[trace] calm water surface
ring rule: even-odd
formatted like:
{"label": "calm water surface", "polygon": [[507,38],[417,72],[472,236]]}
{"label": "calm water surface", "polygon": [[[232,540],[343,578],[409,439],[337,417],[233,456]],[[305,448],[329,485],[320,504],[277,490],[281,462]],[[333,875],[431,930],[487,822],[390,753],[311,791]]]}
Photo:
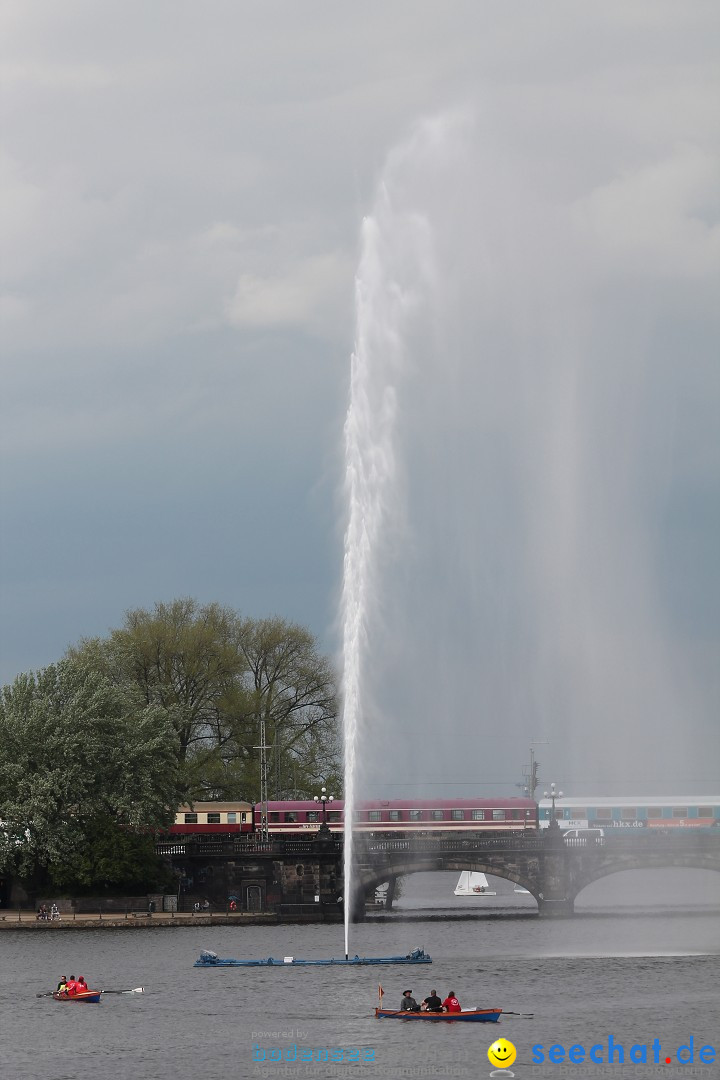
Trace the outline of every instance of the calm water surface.
{"label": "calm water surface", "polygon": [[[574,920],[543,921],[530,917],[532,899],[511,893],[507,883],[498,883],[499,896],[483,898],[480,919],[475,902],[452,896],[457,874],[416,875],[408,880],[396,915],[354,928],[351,951],[363,955],[389,955],[422,946],[433,955],[433,966],[412,968],[199,970],[191,966],[203,947],[240,959],[292,955],[310,959],[343,955],[342,927],[214,928],[53,933],[4,932],[0,937],[3,976],[0,992],[0,1046],[3,1076],[12,1080],[106,1080],[224,1080],[259,1076],[490,1076],[487,1048],[500,1035],[518,1047],[514,1076],[542,1078],[720,1076],[719,1066],[677,1066],[676,1050],[693,1036],[696,1048],[709,1043],[720,1049],[720,874],[647,872],[615,876],[587,889]],[[499,1025],[431,1025],[374,1020],[378,979],[386,991],[385,1003],[396,1008],[404,989],[412,988],[417,998],[454,989],[464,1007],[496,1005],[534,1018],[508,1017]],[[609,1036],[626,1047],[659,1039],[671,1065],[533,1065],[531,1046],[604,1044]],[[259,1065],[252,1060],[254,1047],[364,1047],[374,1049],[375,1065]],[[61,974],[84,974],[91,985],[112,988],[147,986],[144,996],[106,997],[98,1006],[61,1005],[34,994],[53,987]]]}

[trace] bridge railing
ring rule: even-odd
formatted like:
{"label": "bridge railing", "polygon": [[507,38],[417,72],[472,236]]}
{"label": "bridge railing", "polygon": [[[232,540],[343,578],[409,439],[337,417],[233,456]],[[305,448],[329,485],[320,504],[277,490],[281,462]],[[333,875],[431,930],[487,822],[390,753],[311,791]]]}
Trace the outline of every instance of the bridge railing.
{"label": "bridge railing", "polygon": [[342,850],[342,842],[340,838],[322,841],[290,839],[264,841],[244,838],[235,840],[189,840],[182,842],[161,842],[155,845],[156,854],[168,856],[190,856],[194,857],[229,855],[282,854],[303,854],[308,855],[322,851],[338,852]]}
{"label": "bridge railing", "polygon": [[386,839],[362,841],[358,846],[358,851],[368,853],[433,851],[440,852],[453,851],[504,850],[520,848],[524,850],[543,848],[545,844],[544,836],[528,834],[523,836],[466,838],[448,837],[415,837],[403,839]]}
{"label": "bridge railing", "polygon": [[631,836],[582,837],[578,838],[551,836],[544,831],[538,835],[528,834],[497,838],[417,837],[402,839],[380,839],[361,842],[358,846],[358,857],[366,855],[405,853],[425,854],[429,855],[450,852],[484,852],[517,851],[524,852],[543,851],[548,849],[582,851],[601,849],[606,852],[613,851],[717,851],[720,846],[720,829],[717,835],[710,833],[655,836],[636,832]]}
{"label": "bridge railing", "polygon": [[[633,831],[632,835],[609,834],[604,837],[554,837],[545,830],[538,834],[526,833],[500,837],[415,836],[402,839],[377,838],[373,839],[357,838],[357,853],[360,858],[366,855],[409,853],[441,854],[449,852],[540,851],[553,847],[578,851],[601,848],[605,851],[699,851],[716,852],[720,847],[720,828],[714,832],[693,832],[683,830],[680,834],[660,834],[654,831]],[[156,845],[156,854],[168,856],[204,856],[274,854],[312,854],[320,851],[339,853],[342,849],[342,837],[334,836],[329,839],[285,839],[265,841],[245,837],[231,840],[189,840],[181,842],[161,842]]]}

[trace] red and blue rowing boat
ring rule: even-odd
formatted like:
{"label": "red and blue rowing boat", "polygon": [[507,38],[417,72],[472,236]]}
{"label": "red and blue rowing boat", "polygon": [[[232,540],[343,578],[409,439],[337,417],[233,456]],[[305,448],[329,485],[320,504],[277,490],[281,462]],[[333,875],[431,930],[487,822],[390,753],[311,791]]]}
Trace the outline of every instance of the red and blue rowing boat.
{"label": "red and blue rowing boat", "polygon": [[436,1012],[426,1011],[390,1010],[375,1008],[375,1014],[377,1019],[391,1019],[428,1021],[497,1022],[502,1014],[503,1009],[484,1009],[464,1010],[460,1012]]}
{"label": "red and blue rowing boat", "polygon": [[64,1002],[99,1003],[101,996],[101,991],[96,991],[88,990],[72,995],[53,992],[52,996],[54,1000]]}

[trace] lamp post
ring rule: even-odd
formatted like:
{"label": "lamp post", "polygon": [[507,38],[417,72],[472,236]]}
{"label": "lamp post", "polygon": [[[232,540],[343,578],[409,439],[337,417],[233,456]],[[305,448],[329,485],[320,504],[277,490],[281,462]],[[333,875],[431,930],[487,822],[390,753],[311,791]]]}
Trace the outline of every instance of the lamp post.
{"label": "lamp post", "polygon": [[333,801],[333,795],[327,795],[325,786],[322,786],[320,796],[316,795],[314,797],[314,801],[322,804],[322,821],[321,828],[324,832],[328,830],[327,821],[327,803]]}
{"label": "lamp post", "polygon": [[556,791],[556,785],[552,781],[549,794],[546,790],[543,797],[551,799],[551,811],[549,829],[559,829],[556,814],[556,801],[563,797],[563,791]]}

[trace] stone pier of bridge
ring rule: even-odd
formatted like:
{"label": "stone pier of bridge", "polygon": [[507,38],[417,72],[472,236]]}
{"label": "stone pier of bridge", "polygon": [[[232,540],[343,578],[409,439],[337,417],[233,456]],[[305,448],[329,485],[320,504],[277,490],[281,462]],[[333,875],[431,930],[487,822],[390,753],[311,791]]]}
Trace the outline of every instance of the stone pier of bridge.
{"label": "stone pier of bridge", "polygon": [[326,830],[301,839],[261,841],[255,838],[217,839],[190,839],[159,843],[155,850],[170,863],[177,877],[180,910],[192,910],[194,904],[208,902],[213,910],[226,911],[233,902],[238,912],[275,912],[285,918],[297,917],[300,921],[341,921],[343,917],[343,842]]}

